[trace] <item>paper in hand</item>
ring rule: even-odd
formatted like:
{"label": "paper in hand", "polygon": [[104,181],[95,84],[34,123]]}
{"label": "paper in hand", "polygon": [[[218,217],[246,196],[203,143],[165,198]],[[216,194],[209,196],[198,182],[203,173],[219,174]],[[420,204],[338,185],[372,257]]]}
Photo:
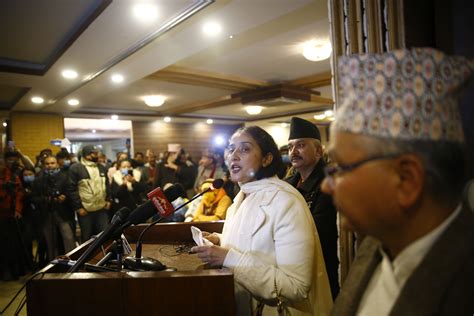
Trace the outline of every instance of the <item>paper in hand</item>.
{"label": "paper in hand", "polygon": [[194,226],[191,226],[191,230],[193,239],[198,246],[205,246],[203,245],[212,246],[213,244],[213,243],[203,237],[202,232],[200,229]]}

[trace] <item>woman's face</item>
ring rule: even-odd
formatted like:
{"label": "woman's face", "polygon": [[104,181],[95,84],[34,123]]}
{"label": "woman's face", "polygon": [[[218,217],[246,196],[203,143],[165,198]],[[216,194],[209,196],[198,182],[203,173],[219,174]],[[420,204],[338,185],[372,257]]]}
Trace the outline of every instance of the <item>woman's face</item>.
{"label": "woman's face", "polygon": [[226,158],[230,173],[231,180],[242,184],[256,180],[256,175],[259,169],[268,165],[271,161],[271,157],[270,159],[262,157],[262,153],[260,148],[253,138],[248,134],[244,132],[238,132],[231,137],[228,148],[226,152]]}

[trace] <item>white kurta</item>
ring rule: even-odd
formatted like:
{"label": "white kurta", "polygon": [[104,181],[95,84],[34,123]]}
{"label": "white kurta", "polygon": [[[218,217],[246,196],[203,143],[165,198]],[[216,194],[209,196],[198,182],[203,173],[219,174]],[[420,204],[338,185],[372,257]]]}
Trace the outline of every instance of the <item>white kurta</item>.
{"label": "white kurta", "polygon": [[[275,177],[247,183],[241,186],[241,190],[228,210],[226,221],[221,238],[221,245],[230,249],[223,266],[233,270],[236,286],[237,315],[251,315],[257,304],[256,298],[270,304],[275,305],[275,284],[292,315],[327,315],[332,305],[331,295],[319,240],[311,214],[304,199],[297,190],[285,182]],[[263,315],[277,315],[276,308],[265,306]]]}

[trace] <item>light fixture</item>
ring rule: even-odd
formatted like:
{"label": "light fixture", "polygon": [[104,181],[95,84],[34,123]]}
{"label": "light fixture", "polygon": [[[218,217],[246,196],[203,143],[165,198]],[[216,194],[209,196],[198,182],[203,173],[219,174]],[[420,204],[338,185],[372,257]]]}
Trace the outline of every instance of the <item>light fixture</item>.
{"label": "light fixture", "polygon": [[124,78],[121,74],[113,74],[111,78],[111,80],[115,83],[119,83],[123,82]]}
{"label": "light fixture", "polygon": [[80,102],[76,99],[69,99],[68,102],[69,105],[73,106],[77,106],[79,103]]}
{"label": "light fixture", "polygon": [[149,96],[144,96],[143,99],[146,105],[152,107],[158,107],[164,104],[164,103],[166,99],[164,96],[160,95],[147,95]]}
{"label": "light fixture", "polygon": [[7,125],[7,122],[3,122],[2,126],[3,124],[3,127],[7,127],[8,123]]}
{"label": "light fixture", "polygon": [[322,120],[326,119],[326,115],[323,113],[324,114],[320,114],[314,115],[314,119],[318,120]]}
{"label": "light fixture", "polygon": [[286,128],[288,125],[288,123],[284,122],[283,122],[279,125],[283,128]]}
{"label": "light fixture", "polygon": [[336,119],[333,117],[329,117],[329,119],[328,117],[329,121],[333,121]]}
{"label": "light fixture", "polygon": [[229,38],[232,39],[234,38],[234,35],[229,35]]}
{"label": "light fixture", "polygon": [[62,76],[67,79],[73,79],[77,78],[78,74],[76,71],[69,69],[62,71]]}
{"label": "light fixture", "polygon": [[303,44],[303,55],[307,60],[314,61],[320,61],[329,58],[331,54],[332,50],[331,43],[328,41],[321,41],[313,40],[307,42]]}
{"label": "light fixture", "polygon": [[119,118],[119,116],[117,115],[111,115],[111,119],[114,120],[118,120]]}
{"label": "light fixture", "polygon": [[220,146],[224,145],[225,141],[225,140],[224,136],[220,135],[217,135],[214,139],[214,143],[219,146]]}
{"label": "light fixture", "polygon": [[328,117],[334,116],[333,115],[333,111],[331,110],[327,110],[323,113]]}
{"label": "light fixture", "polygon": [[158,15],[157,7],[152,4],[146,3],[138,3],[140,4],[136,4],[133,8],[133,13],[137,19],[138,18],[141,21],[146,22],[150,22],[154,20],[155,20]]}
{"label": "light fixture", "polygon": [[45,101],[44,100],[43,98],[38,96],[35,96],[31,98],[31,101],[36,104],[41,104]]}
{"label": "light fixture", "polygon": [[94,133],[95,135],[96,131],[95,128],[94,130],[93,128],[92,133]]}
{"label": "light fixture", "polygon": [[263,107],[261,106],[246,106],[245,108],[246,112],[250,115],[257,115],[261,113],[263,109]]}
{"label": "light fixture", "polygon": [[171,118],[167,116],[168,117],[164,117],[163,121],[164,119],[164,122],[168,123],[171,122]]}
{"label": "light fixture", "polygon": [[211,124],[213,124],[213,120],[212,119],[208,119],[207,118],[206,123],[210,125]]}
{"label": "light fixture", "polygon": [[220,25],[216,23],[212,22],[209,22],[205,24],[202,29],[205,34],[209,36],[214,36],[218,35],[221,31],[222,29]]}

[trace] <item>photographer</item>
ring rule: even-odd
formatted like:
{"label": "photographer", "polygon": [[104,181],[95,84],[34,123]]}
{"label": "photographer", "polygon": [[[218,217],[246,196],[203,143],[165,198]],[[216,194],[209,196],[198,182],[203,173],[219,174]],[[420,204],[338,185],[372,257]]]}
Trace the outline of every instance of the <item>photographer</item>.
{"label": "photographer", "polygon": [[21,239],[18,222],[17,220],[22,217],[22,203],[23,195],[21,183],[19,176],[20,170],[19,166],[16,162],[19,158],[18,153],[14,152],[5,152],[5,159],[0,155],[0,240],[2,240],[2,250],[0,253],[0,279],[5,281],[14,280],[25,274],[28,264],[25,249]]}
{"label": "photographer", "polygon": [[140,204],[143,202],[148,187],[146,183],[142,181],[142,173],[137,169],[132,169],[131,162],[128,160],[123,160],[118,163],[118,170],[113,174],[111,188],[112,195],[114,203],[114,210],[118,210],[122,207],[127,207],[133,210]]}
{"label": "photographer", "polygon": [[52,260],[61,253],[58,232],[59,231],[64,251],[66,253],[72,250],[75,246],[74,234],[70,224],[71,219],[74,215],[71,208],[67,207],[66,198],[66,193],[67,175],[59,169],[57,159],[53,156],[49,156],[43,159],[44,168],[35,180],[33,184],[33,199],[40,211],[42,225],[42,229],[47,246],[48,256],[48,260]]}

